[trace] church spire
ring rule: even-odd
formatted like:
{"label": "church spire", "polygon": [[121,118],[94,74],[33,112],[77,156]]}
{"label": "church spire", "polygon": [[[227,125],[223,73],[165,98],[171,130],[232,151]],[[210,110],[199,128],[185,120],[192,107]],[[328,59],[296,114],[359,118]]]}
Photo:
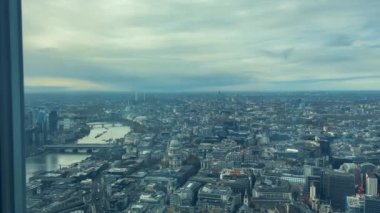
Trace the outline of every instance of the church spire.
{"label": "church spire", "polygon": [[249,206],[249,200],[247,190],[245,190],[244,200],[244,204],[245,206]]}

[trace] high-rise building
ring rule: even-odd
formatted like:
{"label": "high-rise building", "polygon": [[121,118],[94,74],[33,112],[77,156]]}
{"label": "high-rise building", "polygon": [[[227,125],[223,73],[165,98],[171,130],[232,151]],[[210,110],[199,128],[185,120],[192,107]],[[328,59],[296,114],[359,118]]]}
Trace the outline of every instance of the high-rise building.
{"label": "high-rise building", "polygon": [[318,142],[320,146],[320,151],[322,156],[329,156],[331,153],[330,142],[327,140],[320,140],[322,139],[318,140]]}
{"label": "high-rise building", "polygon": [[364,206],[364,213],[380,213],[380,199],[379,197],[367,196],[365,197]]}
{"label": "high-rise building", "polygon": [[337,210],[345,210],[346,198],[348,196],[355,195],[355,179],[353,174],[346,173],[333,170],[327,170],[323,172],[321,181],[322,185],[322,191],[321,196],[322,200],[330,201],[333,208]]}
{"label": "high-rise building", "polygon": [[36,118],[36,125],[39,126],[44,124],[45,122],[46,116],[44,111],[41,110],[37,113]]}
{"label": "high-rise building", "polygon": [[50,133],[54,133],[57,132],[58,126],[58,115],[57,111],[51,111],[49,114],[49,129]]}
{"label": "high-rise building", "polygon": [[375,175],[372,174],[370,175],[367,174],[366,177],[366,195],[372,196],[376,196],[377,195],[378,187],[378,181]]}
{"label": "high-rise building", "polygon": [[47,129],[46,114],[43,110],[39,110],[39,111],[36,116],[36,120],[35,127],[34,132],[35,130],[36,143],[37,146],[41,146],[45,144],[47,140]]}

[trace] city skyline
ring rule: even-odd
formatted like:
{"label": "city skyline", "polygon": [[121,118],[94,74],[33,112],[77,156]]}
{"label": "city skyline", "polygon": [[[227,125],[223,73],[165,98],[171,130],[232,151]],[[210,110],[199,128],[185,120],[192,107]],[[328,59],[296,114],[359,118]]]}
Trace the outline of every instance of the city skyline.
{"label": "city skyline", "polygon": [[379,11],[380,1],[369,0],[364,3],[353,0],[272,1],[258,0],[111,0],[107,1],[61,0],[5,0],[0,2],[0,52],[1,97],[0,116],[2,121],[0,150],[1,192],[0,206],[3,212],[56,213],[65,212],[88,213],[143,213],[220,212],[243,213],[266,212],[291,212],[318,213],[341,212],[380,213],[380,71]]}
{"label": "city skyline", "polygon": [[164,2],[140,1],[123,1],[115,0],[105,3],[101,1],[57,1],[38,0],[32,2],[23,0],[24,56],[25,87],[27,92],[110,91],[144,91],[175,92],[224,91],[302,91],[325,90],[380,90],[380,73],[378,69],[380,63],[377,59],[380,55],[380,40],[377,35],[380,30],[378,22],[380,15],[376,8],[380,6],[379,1],[368,1],[364,4],[356,1],[313,1],[291,1],[276,3],[264,1],[227,1],[223,2],[212,0],[184,1],[169,0]]}

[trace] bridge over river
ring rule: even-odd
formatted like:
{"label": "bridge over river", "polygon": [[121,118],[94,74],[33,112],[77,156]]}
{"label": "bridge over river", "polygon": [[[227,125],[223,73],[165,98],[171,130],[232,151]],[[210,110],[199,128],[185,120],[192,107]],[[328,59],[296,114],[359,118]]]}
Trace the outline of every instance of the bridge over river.
{"label": "bridge over river", "polygon": [[65,153],[63,152],[70,153],[89,153],[96,152],[102,149],[109,149],[116,145],[110,144],[59,144],[57,145],[45,145],[43,146],[45,150],[49,151],[58,152]]}

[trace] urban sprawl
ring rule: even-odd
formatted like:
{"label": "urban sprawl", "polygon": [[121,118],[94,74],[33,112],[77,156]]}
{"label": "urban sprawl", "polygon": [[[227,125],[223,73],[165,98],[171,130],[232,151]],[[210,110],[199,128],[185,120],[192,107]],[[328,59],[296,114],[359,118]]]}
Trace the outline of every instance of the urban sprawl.
{"label": "urban sprawl", "polygon": [[[27,212],[76,212],[80,213],[115,212],[263,212],[354,212],[369,213],[380,212],[379,184],[380,176],[380,93],[364,92],[224,93],[185,93],[163,94],[137,92],[128,94],[28,94],[25,103],[25,143],[27,159],[49,153],[67,153],[90,156],[79,162],[62,166],[56,170],[35,172],[27,181]],[[80,139],[86,137],[97,128],[105,129],[93,138],[98,140],[110,127],[123,126],[131,129],[118,138],[109,137],[98,143],[77,143]]]}

